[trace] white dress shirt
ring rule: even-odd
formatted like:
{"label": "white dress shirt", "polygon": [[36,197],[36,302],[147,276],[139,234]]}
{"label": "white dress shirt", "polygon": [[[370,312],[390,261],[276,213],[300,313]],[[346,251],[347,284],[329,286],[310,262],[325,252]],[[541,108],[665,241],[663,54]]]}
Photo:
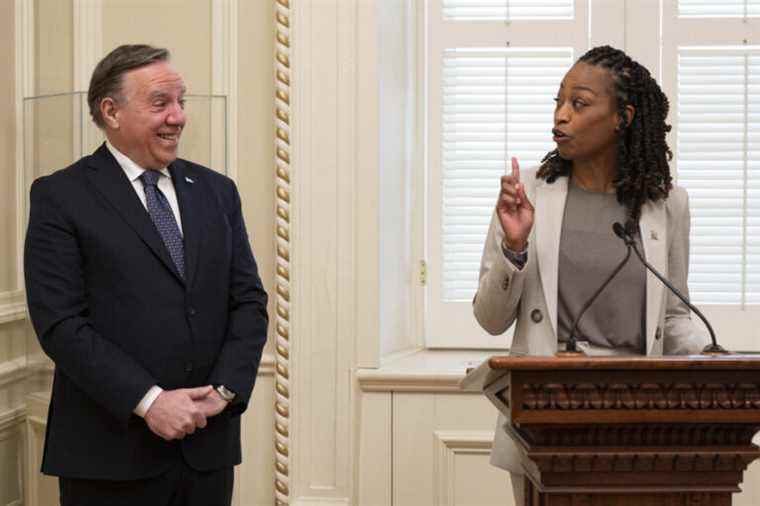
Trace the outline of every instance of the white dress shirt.
{"label": "white dress shirt", "polygon": [[[143,205],[147,211],[147,206],[143,183],[140,176],[146,171],[112,145],[110,142],[106,141],[106,146],[115,158],[129,180]],[[170,205],[181,234],[183,233],[181,217],[179,210],[177,197],[170,173],[166,167],[158,171],[162,174],[157,183],[159,189],[166,197]],[[154,384],[148,391],[133,411],[137,416],[144,417],[151,405],[163,390],[158,386]]]}

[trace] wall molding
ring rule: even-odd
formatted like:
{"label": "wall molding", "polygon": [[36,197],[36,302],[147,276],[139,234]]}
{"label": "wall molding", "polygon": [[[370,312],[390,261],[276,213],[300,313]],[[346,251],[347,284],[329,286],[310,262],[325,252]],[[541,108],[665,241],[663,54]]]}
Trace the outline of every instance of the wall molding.
{"label": "wall molding", "polygon": [[347,500],[349,499],[339,498],[311,497],[299,497],[292,502],[292,506],[326,506],[330,505],[339,506],[347,506],[351,503]]}
{"label": "wall molding", "polygon": [[73,0],[72,4],[73,12],[73,60],[74,92],[87,92],[89,83],[93,71],[98,62],[103,56],[103,36],[102,32],[103,18],[103,5],[102,0]]}
{"label": "wall molding", "polygon": [[464,370],[460,373],[454,372],[431,372],[427,371],[413,372],[401,372],[370,369],[359,369],[356,374],[362,391],[367,392],[403,392],[465,394],[471,395],[471,392],[463,392],[458,383],[465,377]]}
{"label": "wall molding", "polygon": [[27,315],[26,312],[25,294],[23,290],[12,290],[14,291],[0,292],[0,324],[3,324],[25,319]]}
{"label": "wall molding", "polygon": [[72,159],[76,160],[89,153],[96,148],[102,137],[100,130],[91,120],[86,95],[94,68],[103,56],[103,0],[72,0],[73,22],[73,91],[83,93],[79,98],[79,107],[74,106],[72,110],[72,129],[73,134]]}
{"label": "wall molding", "polygon": [[24,440],[24,424],[26,416],[26,410],[24,406],[8,410],[0,413],[0,443],[7,441],[15,442],[18,453],[16,464],[17,475],[16,476],[19,494],[19,498],[8,503],[6,506],[23,505],[23,462],[24,458],[23,454],[24,448],[23,444]]}
{"label": "wall molding", "polygon": [[13,431],[21,427],[26,422],[27,412],[26,406],[18,406],[0,413],[0,440],[7,439],[3,435]]}
{"label": "wall molding", "polygon": [[25,464],[26,468],[25,493],[25,503],[31,505],[39,505],[39,478],[41,474],[39,471],[42,460],[42,456],[39,451],[37,441],[44,436],[46,429],[46,420],[40,417],[34,415],[26,416],[26,439]]}
{"label": "wall molding", "polygon": [[[29,370],[27,367],[27,361],[25,355],[8,361],[0,362],[0,388],[3,388],[10,384],[20,382],[29,376]],[[0,420],[2,420],[2,416],[0,414]]]}
{"label": "wall molding", "polygon": [[26,178],[24,135],[25,131],[24,112],[24,98],[34,95],[34,56],[35,52],[34,37],[34,2],[30,0],[15,0],[14,16],[15,20],[14,26],[15,54],[15,96],[16,151],[15,155],[16,217],[16,288],[22,289],[24,285],[23,270],[23,248],[24,232],[26,224],[26,197],[28,190]]}
{"label": "wall molding", "polygon": [[490,456],[494,432],[490,431],[433,431],[436,449],[436,455],[434,465],[436,479],[438,499],[436,503],[442,506],[455,506],[456,456],[464,454]]}
{"label": "wall molding", "polygon": [[291,285],[290,242],[291,192],[291,101],[291,70],[290,65],[291,23],[290,0],[275,0],[275,46],[274,59],[275,89],[274,105],[275,139],[275,184],[276,188],[275,239],[276,246],[275,269],[275,373],[274,439],[275,443],[275,502],[277,506],[290,504],[290,432],[291,428],[290,395],[291,374],[290,361],[291,329],[290,314]]}
{"label": "wall molding", "polygon": [[217,167],[223,155],[226,168],[226,175],[237,181],[238,165],[238,24],[238,0],[227,0],[221,1],[211,0],[212,78],[211,89],[212,95],[225,96],[226,139],[223,148],[217,148],[218,143],[211,142],[211,167]]}
{"label": "wall molding", "polygon": [[261,360],[257,374],[257,376],[274,376],[276,363],[274,355],[266,353],[264,353],[261,358]]}

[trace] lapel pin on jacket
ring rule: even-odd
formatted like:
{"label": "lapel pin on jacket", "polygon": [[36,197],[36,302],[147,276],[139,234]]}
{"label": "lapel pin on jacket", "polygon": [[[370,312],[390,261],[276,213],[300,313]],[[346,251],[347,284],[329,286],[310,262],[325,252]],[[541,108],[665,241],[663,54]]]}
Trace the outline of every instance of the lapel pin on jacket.
{"label": "lapel pin on jacket", "polygon": [[194,180],[186,176],[185,177],[186,182],[190,183],[191,184],[195,183],[194,182]]}

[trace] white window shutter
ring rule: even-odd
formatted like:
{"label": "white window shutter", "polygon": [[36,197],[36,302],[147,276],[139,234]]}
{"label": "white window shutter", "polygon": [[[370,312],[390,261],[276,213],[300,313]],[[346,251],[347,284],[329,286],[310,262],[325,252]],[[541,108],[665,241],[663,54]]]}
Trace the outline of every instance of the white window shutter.
{"label": "white window shutter", "polygon": [[760,302],[760,53],[742,49],[710,49],[680,48],[679,53],[678,74],[677,171],[679,184],[689,190],[692,218],[690,275],[689,284],[693,301],[699,304],[744,304]]}
{"label": "white window shutter", "polygon": [[453,49],[445,51],[443,64],[442,185],[443,204],[441,225],[442,259],[442,296],[444,301],[471,301],[477,289],[479,267],[483,246],[498,190],[499,180],[513,155],[517,157],[523,168],[536,166],[548,151],[554,149],[551,134],[555,96],[562,78],[573,62],[572,48],[543,50],[533,49],[510,50],[498,48],[478,49]]}
{"label": "white window shutter", "polygon": [[760,0],[678,0],[678,15],[681,17],[743,17],[760,16]]}
{"label": "white window shutter", "polygon": [[443,0],[443,11],[444,19],[460,21],[470,21],[479,20],[490,21],[509,20],[568,19],[573,17],[574,9],[573,0]]}

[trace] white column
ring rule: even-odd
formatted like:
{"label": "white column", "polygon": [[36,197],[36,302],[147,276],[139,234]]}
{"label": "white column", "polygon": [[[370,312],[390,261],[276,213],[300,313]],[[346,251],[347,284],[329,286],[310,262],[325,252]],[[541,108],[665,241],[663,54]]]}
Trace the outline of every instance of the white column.
{"label": "white column", "polygon": [[358,190],[356,182],[365,161],[357,159],[357,139],[368,133],[356,129],[356,85],[357,3],[344,0],[292,1],[291,52],[291,124],[292,128],[291,189],[291,254],[290,413],[292,422],[290,434],[290,504],[350,504],[352,492],[352,467],[354,444],[351,372],[354,361],[356,322],[357,271],[365,267],[371,270],[374,266],[365,264],[356,255],[355,211],[359,202],[373,197]]}

